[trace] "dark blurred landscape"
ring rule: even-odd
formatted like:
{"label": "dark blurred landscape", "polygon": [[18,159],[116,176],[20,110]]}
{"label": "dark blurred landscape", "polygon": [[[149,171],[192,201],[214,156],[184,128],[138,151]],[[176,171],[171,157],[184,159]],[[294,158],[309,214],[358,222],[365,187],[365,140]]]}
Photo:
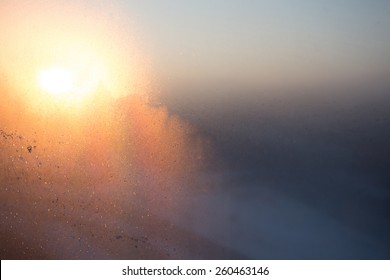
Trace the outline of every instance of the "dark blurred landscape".
{"label": "dark blurred landscape", "polygon": [[[167,99],[178,114],[198,125],[203,133],[212,139],[215,155],[222,164],[227,183],[225,195],[230,196],[237,215],[242,218],[245,211],[245,222],[241,228],[247,228],[251,224],[253,232],[246,234],[258,239],[269,238],[277,244],[286,242],[286,247],[279,252],[257,251],[252,257],[304,258],[388,258],[390,229],[387,222],[390,217],[390,179],[388,169],[390,165],[389,98],[387,89],[363,89],[357,91],[332,92],[328,95],[306,92],[287,94],[265,94],[213,92],[200,101],[176,98]],[[271,236],[264,237],[264,227]],[[277,238],[284,230],[286,236]]]}
{"label": "dark blurred landscape", "polygon": [[226,95],[213,92],[208,98],[196,100],[175,98],[161,101],[167,107],[151,105],[136,97],[124,98],[107,107],[94,107],[92,114],[100,117],[89,118],[82,131],[78,123],[64,122],[60,114],[49,121],[39,114],[25,113],[19,122],[15,122],[15,110],[2,107],[3,125],[1,144],[1,259],[246,259],[387,259],[390,251],[389,200],[389,104],[386,92],[373,93],[368,99],[362,95],[346,95],[317,96],[296,93],[291,98],[275,94]]}

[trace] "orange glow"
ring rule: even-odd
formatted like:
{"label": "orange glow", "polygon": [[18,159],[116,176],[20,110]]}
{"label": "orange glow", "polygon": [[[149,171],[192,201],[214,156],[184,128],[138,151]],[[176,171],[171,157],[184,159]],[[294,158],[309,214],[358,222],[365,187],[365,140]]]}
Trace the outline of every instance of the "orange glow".
{"label": "orange glow", "polygon": [[[132,195],[136,188],[145,191],[145,196],[158,196],[165,191],[173,193],[179,192],[174,182],[187,180],[202,161],[202,143],[194,143],[190,126],[176,117],[172,117],[165,108],[149,106],[146,98],[151,78],[148,68],[147,56],[141,51],[140,42],[128,33],[129,26],[119,27],[110,19],[96,11],[82,10],[73,0],[58,6],[43,0],[30,7],[26,6],[30,1],[19,7],[10,0],[8,6],[0,4],[4,17],[0,19],[0,28],[10,32],[0,34],[3,43],[0,55],[0,72],[8,83],[0,85],[3,100],[0,104],[0,128],[14,137],[0,143],[3,159],[14,158],[13,167],[9,169],[5,160],[0,162],[0,172],[4,172],[3,178],[15,179],[13,172],[23,173],[26,185],[47,187],[49,183],[61,192],[70,188],[89,187],[92,192],[106,192],[122,188]],[[146,188],[157,188],[160,192],[147,192]]]}
{"label": "orange glow", "polygon": [[[63,238],[68,232],[79,231],[74,225],[80,226],[80,233],[85,229],[84,225],[92,226],[87,238],[97,240],[94,236],[110,237],[113,227],[107,222],[137,216],[135,205],[142,205],[146,215],[171,211],[181,203],[180,197],[200,167],[203,160],[202,141],[194,141],[193,130],[190,125],[176,117],[172,117],[164,107],[152,107],[147,101],[150,80],[146,56],[135,47],[139,42],[109,20],[76,7],[75,1],[65,1],[55,9],[57,1],[25,1],[21,7],[15,7],[19,2],[6,1],[8,5],[1,4],[0,30],[8,30],[0,34],[0,117],[0,195],[5,203],[1,209],[11,208],[25,219],[14,227],[18,234],[28,236],[31,231],[38,239],[30,240],[40,248],[47,248],[51,240],[64,241],[67,247],[73,239]],[[46,226],[53,221],[64,228],[59,239],[48,236]],[[102,248],[106,246],[103,239]]]}
{"label": "orange glow", "polygon": [[17,98],[28,103],[29,107],[40,114],[44,113],[42,109],[53,108],[54,112],[62,108],[85,108],[95,103],[96,93],[99,89],[110,99],[115,99],[134,94],[142,94],[150,81],[146,56],[141,50],[145,50],[140,41],[135,39],[135,35],[129,26],[126,18],[119,16],[112,21],[110,14],[120,15],[119,6],[109,5],[103,10],[87,9],[76,1],[61,1],[54,3],[43,1],[1,1],[0,6],[3,15],[0,19],[0,29],[8,31],[0,35],[1,46],[0,59],[0,74]]}

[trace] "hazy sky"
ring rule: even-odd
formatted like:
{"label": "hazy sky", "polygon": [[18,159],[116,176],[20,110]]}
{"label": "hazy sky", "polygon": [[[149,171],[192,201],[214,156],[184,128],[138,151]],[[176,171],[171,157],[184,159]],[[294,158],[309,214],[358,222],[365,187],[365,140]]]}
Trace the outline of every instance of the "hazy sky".
{"label": "hazy sky", "polygon": [[[3,1],[0,5],[2,17],[0,24],[7,31],[2,35],[3,57],[16,61],[3,47],[15,48],[16,60],[24,54],[22,62],[25,66],[27,54],[33,61],[34,49],[51,49],[45,52],[45,59],[39,58],[34,60],[44,61],[55,50],[74,43],[83,44],[111,61],[111,76],[122,77],[135,83],[135,76],[151,70],[153,83],[160,87],[193,89],[198,88],[230,87],[265,90],[276,89],[284,90],[294,88],[357,83],[375,83],[390,75],[390,33],[390,3],[386,1],[288,1],[284,0],[272,1],[204,1],[123,1],[36,1],[20,1]],[[118,86],[110,86],[116,91],[124,89]],[[5,61],[2,66],[9,63]]]}
{"label": "hazy sky", "polygon": [[390,73],[389,65],[390,57],[390,3],[386,1],[252,1],[128,1],[125,10],[151,45],[156,70],[174,83],[212,85],[227,81],[237,86],[268,88],[273,87],[280,88],[321,83],[347,83],[370,79]]}

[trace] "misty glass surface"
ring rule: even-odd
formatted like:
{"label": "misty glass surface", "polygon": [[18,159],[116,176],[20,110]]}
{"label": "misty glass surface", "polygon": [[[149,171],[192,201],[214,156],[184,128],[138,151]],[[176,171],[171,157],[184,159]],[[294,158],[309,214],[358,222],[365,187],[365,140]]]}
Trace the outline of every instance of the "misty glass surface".
{"label": "misty glass surface", "polygon": [[304,1],[258,1],[242,0],[187,1],[63,0],[49,1],[4,0],[0,4],[0,259],[390,259],[390,1]]}

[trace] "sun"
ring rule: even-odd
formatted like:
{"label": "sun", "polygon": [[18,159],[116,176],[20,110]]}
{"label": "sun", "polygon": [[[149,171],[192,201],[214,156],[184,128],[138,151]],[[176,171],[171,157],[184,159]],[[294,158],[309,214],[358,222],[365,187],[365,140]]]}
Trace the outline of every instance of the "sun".
{"label": "sun", "polygon": [[38,83],[41,93],[43,93],[47,96],[52,96],[49,100],[53,100],[62,103],[70,105],[71,104],[79,104],[84,102],[90,96],[94,94],[100,85],[103,85],[103,75],[101,70],[103,67],[99,68],[95,65],[91,65],[82,62],[78,64],[75,63],[64,66],[53,66],[42,68],[38,73]]}
{"label": "sun", "polygon": [[74,89],[75,84],[73,75],[71,71],[65,68],[57,67],[51,67],[41,71],[38,78],[40,87],[46,92],[53,95],[58,96],[65,95],[71,93]]}

